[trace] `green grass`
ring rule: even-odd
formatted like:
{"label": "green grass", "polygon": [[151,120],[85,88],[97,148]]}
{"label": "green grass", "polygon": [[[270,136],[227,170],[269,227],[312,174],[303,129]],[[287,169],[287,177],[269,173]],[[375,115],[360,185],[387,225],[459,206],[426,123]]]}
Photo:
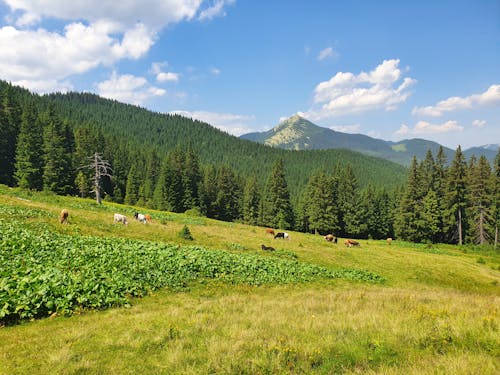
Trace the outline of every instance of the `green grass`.
{"label": "green grass", "polygon": [[[88,373],[93,374],[156,373],[175,374],[311,374],[351,373],[410,374],[496,374],[500,372],[500,286],[500,255],[491,248],[433,245],[361,240],[361,248],[348,248],[326,242],[321,236],[291,232],[291,241],[275,240],[261,228],[233,223],[223,223],[205,218],[146,210],[153,216],[153,224],[144,225],[132,220],[128,226],[113,224],[113,212],[131,215],[137,208],[108,203],[98,206],[93,201],[24,191],[0,186],[0,218],[3,228],[0,251],[14,251],[14,243],[27,244],[30,237],[44,249],[29,260],[34,265],[47,258],[53,270],[65,262],[75,278],[81,270],[86,279],[105,274],[120,282],[128,273],[133,280],[139,269],[147,273],[135,278],[143,285],[148,271],[161,278],[170,265],[181,271],[174,249],[188,251],[196,267],[212,259],[211,267],[229,266],[216,278],[206,274],[181,279],[180,287],[165,285],[145,286],[141,293],[125,293],[125,305],[114,308],[112,304],[57,312],[50,317],[33,320],[29,317],[0,328],[0,374]],[[367,275],[379,275],[384,282],[354,280],[346,274],[331,278],[314,273],[302,281],[297,270],[293,280],[275,279],[254,283],[255,278],[234,280],[230,277],[274,275],[273,267],[288,269],[291,264],[299,270],[315,269],[327,273],[336,270],[355,270]],[[0,275],[23,270],[29,263],[25,255],[24,262],[9,268],[4,261],[0,266]],[[58,224],[58,214],[63,207],[70,210],[69,225]],[[183,240],[177,236],[185,224],[195,240]],[[16,250],[23,254],[38,246],[25,245]],[[261,252],[260,244],[275,247],[275,252]],[[240,268],[249,261],[257,272]],[[118,267],[113,272],[105,269],[106,264]],[[41,284],[48,286],[56,279],[52,278]],[[94,254],[85,261],[85,254]]]}

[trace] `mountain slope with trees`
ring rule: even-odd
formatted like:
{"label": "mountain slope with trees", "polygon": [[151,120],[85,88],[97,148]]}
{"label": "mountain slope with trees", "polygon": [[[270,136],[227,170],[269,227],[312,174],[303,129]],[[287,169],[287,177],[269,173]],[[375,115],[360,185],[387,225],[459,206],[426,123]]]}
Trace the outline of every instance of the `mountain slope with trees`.
{"label": "mountain slope with trees", "polygon": [[[264,132],[249,133],[241,136],[240,138],[249,140],[279,148],[295,150],[338,149],[348,149],[372,156],[383,158],[409,167],[415,155],[419,161],[424,159],[429,149],[436,155],[441,145],[435,142],[423,139],[410,139],[394,142],[373,138],[366,135],[345,133],[318,126],[298,115],[295,115],[283,121],[274,128]],[[499,147],[494,145],[487,145],[491,147],[477,147],[464,151],[465,156],[469,158],[474,154],[478,156],[484,155],[492,163]],[[453,159],[454,151],[443,146],[444,153],[449,160]]]}

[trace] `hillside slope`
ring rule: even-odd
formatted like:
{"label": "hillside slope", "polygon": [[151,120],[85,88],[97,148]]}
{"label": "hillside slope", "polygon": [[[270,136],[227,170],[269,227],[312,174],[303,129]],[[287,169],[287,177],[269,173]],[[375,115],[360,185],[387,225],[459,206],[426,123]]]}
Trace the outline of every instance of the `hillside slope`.
{"label": "hillside slope", "polygon": [[270,147],[229,135],[205,123],[175,115],[155,113],[142,108],[102,98],[92,94],[80,93],[71,93],[67,94],[53,94],[43,98],[46,103],[54,103],[60,114],[76,127],[87,123],[105,134],[142,148],[153,148],[163,154],[180,144],[190,144],[199,155],[202,163],[227,164],[244,176],[255,175],[264,183],[275,160],[279,158],[283,159],[291,193],[294,197],[302,189],[311,173],[320,170],[330,171],[337,166],[344,166],[350,164],[361,186],[371,185],[389,188],[402,185],[405,181],[406,169],[397,164],[378,158],[372,158],[350,150],[315,150],[298,152]]}

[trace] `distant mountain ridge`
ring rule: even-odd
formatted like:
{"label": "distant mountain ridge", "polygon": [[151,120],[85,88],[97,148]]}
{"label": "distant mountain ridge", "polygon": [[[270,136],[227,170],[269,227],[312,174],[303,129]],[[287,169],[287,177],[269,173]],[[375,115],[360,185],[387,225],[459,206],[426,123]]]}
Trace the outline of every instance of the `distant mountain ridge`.
{"label": "distant mountain ridge", "polygon": [[[298,115],[295,115],[283,121],[275,127],[267,131],[244,134],[240,138],[279,148],[294,150],[333,149],[345,148],[371,156],[383,158],[406,166],[410,164],[414,155],[419,159],[423,159],[429,148],[435,156],[440,148],[439,143],[423,139],[411,139],[394,142],[374,138],[361,134],[352,134],[340,132],[319,126]],[[496,143],[464,150],[464,154],[468,158],[474,154],[479,157],[479,155],[485,155],[489,161],[493,161],[500,146]],[[449,161],[453,158],[455,150],[442,146]]]}

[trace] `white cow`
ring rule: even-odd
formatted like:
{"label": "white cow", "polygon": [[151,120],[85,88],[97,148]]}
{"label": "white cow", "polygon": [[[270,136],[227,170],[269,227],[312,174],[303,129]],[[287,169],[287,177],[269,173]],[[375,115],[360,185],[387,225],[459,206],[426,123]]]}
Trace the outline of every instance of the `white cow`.
{"label": "white cow", "polygon": [[128,225],[127,217],[121,214],[115,213],[114,216],[114,223],[121,223],[125,225]]}

